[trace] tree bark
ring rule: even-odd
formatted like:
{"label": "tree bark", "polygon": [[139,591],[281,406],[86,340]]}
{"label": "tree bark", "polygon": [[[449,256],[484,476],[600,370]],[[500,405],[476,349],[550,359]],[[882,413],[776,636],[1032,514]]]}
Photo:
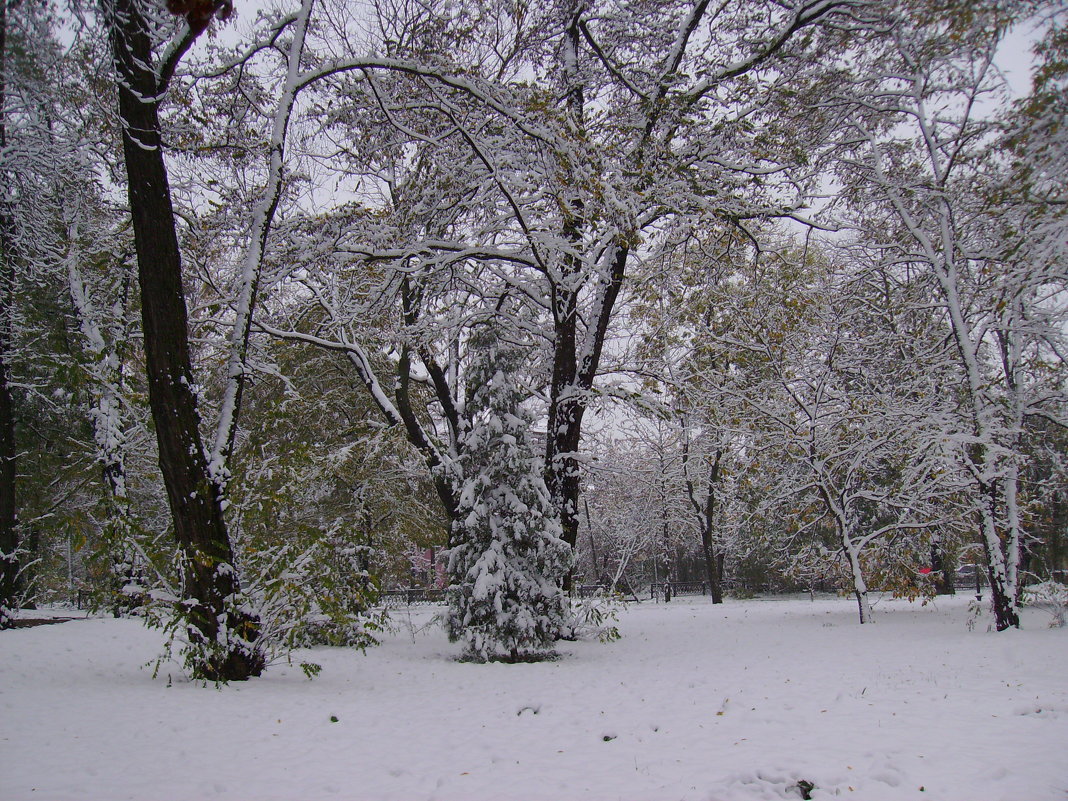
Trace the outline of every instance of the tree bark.
{"label": "tree bark", "polygon": [[[552,285],[552,308],[554,317],[553,368],[551,380],[544,469],[546,485],[561,521],[564,540],[574,549],[577,543],[578,523],[579,471],[576,458],[585,406],[577,388],[577,333],[578,319],[576,294],[561,281]],[[565,581],[565,589],[570,589],[570,575]],[[572,264],[571,273],[577,268]]]}
{"label": "tree bark", "polygon": [[217,484],[211,480],[201,437],[189,348],[187,312],[182,283],[181,262],[158,116],[160,86],[153,70],[150,31],[133,0],[105,0],[112,49],[119,78],[119,112],[123,127],[123,145],[137,257],[151,411],[156,429],[160,462],[177,539],[183,558],[183,597],[179,606],[193,643],[208,646],[190,667],[195,678],[221,681],[246,679],[260,674],[265,661],[257,646],[258,618],[238,610],[233,602],[240,590]]}

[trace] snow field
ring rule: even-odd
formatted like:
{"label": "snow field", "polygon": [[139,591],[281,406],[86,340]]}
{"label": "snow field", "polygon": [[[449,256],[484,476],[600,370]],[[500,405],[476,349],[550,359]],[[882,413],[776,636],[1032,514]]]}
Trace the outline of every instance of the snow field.
{"label": "snow field", "polygon": [[262,678],[218,690],[187,683],[173,665],[154,681],[143,665],[158,654],[161,637],[132,620],[98,619],[9,631],[0,635],[0,799],[32,799],[258,799],[555,799],[641,799],[729,801],[800,798],[798,779],[813,782],[812,799],[979,801],[1053,801],[1068,792],[1068,682],[1068,630],[1049,630],[1043,612],[1025,612],[1025,630],[998,634],[967,627],[967,595],[927,605],[882,599],[875,607],[876,624],[861,627],[851,599],[730,601],[717,607],[702,599],[633,606],[620,613],[621,641],[563,643],[558,662],[510,665],[461,663],[439,627],[419,631],[433,611],[396,612],[397,631],[365,655],[336,648],[299,654],[323,665],[321,676],[310,682],[296,665],[273,665]]}

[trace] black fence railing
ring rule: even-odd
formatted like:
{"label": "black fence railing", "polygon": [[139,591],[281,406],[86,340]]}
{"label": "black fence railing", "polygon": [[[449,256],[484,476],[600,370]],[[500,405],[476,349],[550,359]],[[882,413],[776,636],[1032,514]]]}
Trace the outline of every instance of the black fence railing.
{"label": "black fence railing", "polygon": [[612,589],[608,586],[603,584],[582,584],[573,586],[573,595],[578,598],[584,599],[608,595]]}
{"label": "black fence railing", "polygon": [[[420,605],[437,605],[446,603],[446,591],[442,589],[414,587],[381,591],[379,595],[379,605],[386,608]],[[698,581],[672,581],[668,582],[652,582],[649,586],[649,596],[650,600],[669,602],[675,597],[686,596],[702,596],[711,594],[708,582]],[[955,571],[954,584],[958,591],[977,590],[977,581],[980,591],[988,585],[988,579],[984,568],[966,565]],[[604,584],[575,584],[572,591],[573,598],[586,599],[610,594],[611,590]],[[722,584],[725,592],[748,591],[748,587],[742,582],[727,580]],[[626,599],[639,600],[627,587],[617,587],[616,591]],[[821,583],[812,586],[819,591],[833,591],[833,587]],[[766,592],[774,593],[786,591],[782,588],[761,588]],[[1060,580],[1068,578],[1061,573]]]}
{"label": "black fence railing", "polygon": [[[420,588],[416,587],[381,591],[379,595],[379,606],[386,608],[393,608],[405,606],[445,604],[446,600],[446,590],[438,589]],[[573,586],[573,597],[584,599],[610,595],[612,591],[610,587],[602,584],[585,584]],[[695,591],[680,590],[677,594],[701,594]],[[617,588],[616,592],[622,595],[626,599],[624,592],[625,588]],[[678,587],[688,587],[687,583],[678,583]]]}
{"label": "black fence railing", "polygon": [[954,574],[954,589],[959,590],[966,591],[970,589],[977,592],[981,592],[982,588],[988,584],[988,580],[984,568],[971,565],[966,565],[956,570]]}
{"label": "black fence railing", "polygon": [[417,605],[433,605],[446,603],[446,591],[442,589],[424,588],[405,588],[407,589],[386,590],[379,593],[379,604],[386,608]]}
{"label": "black fence railing", "polygon": [[650,599],[658,601],[662,600],[666,602],[677,596],[686,596],[707,595],[711,593],[708,582],[690,582],[655,582],[650,585]]}

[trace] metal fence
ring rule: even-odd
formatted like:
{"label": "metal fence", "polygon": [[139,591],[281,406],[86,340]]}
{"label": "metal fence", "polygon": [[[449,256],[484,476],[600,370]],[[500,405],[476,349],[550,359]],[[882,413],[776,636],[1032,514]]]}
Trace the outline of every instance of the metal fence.
{"label": "metal fence", "polygon": [[446,603],[446,591],[442,589],[422,588],[405,588],[407,589],[386,590],[379,593],[379,604],[386,608],[417,605],[433,605]]}
{"label": "metal fence", "polygon": [[[433,605],[446,603],[446,589],[412,588],[402,589],[386,590],[379,593],[379,601],[378,605],[384,608],[393,608],[417,605]],[[585,599],[608,595],[611,591],[609,587],[599,584],[589,584],[587,585],[575,585],[573,589],[573,597]],[[674,594],[700,594],[684,590]],[[677,583],[679,587],[687,587],[687,583]]]}
{"label": "metal fence", "polygon": [[972,565],[966,565],[957,569],[954,573],[954,589],[966,591],[970,589],[979,592],[988,584],[988,579],[983,568]]}
{"label": "metal fence", "polygon": [[709,584],[705,582],[655,582],[650,585],[650,600],[670,602],[674,596],[687,596],[706,595],[710,594]]}
{"label": "metal fence", "polygon": [[609,594],[611,588],[602,584],[583,584],[574,586],[574,596],[581,599],[591,598]]}

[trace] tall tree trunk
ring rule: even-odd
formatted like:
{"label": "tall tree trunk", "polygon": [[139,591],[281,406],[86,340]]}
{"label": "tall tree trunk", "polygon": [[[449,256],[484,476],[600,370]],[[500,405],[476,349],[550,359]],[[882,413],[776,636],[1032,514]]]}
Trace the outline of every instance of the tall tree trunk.
{"label": "tall tree trunk", "polygon": [[[713,604],[723,603],[722,586],[721,582],[723,562],[722,553],[718,553],[715,547],[714,528],[716,493],[723,451],[721,449],[716,451],[715,457],[710,466],[707,478],[707,493],[704,504],[700,503],[696,495],[694,483],[687,472],[686,477],[687,496],[697,515],[701,536],[703,564]],[[684,470],[689,464],[689,444],[686,440],[683,447],[683,458]]]}
{"label": "tall tree trunk", "polygon": [[[597,341],[602,314],[598,314],[590,323],[592,330],[587,332],[580,353],[579,292],[584,265],[578,255],[562,254],[557,276],[551,280],[550,301],[554,327],[553,358],[544,467],[545,483],[562,526],[564,539],[574,551],[577,543],[579,522],[580,469],[577,457],[581,436],[582,421],[588,402],[588,394],[599,360],[603,331]],[[583,79],[578,70],[578,54],[581,37],[581,8],[577,3],[571,11],[560,54],[568,124],[571,134],[578,140],[585,136],[585,96]],[[563,239],[575,247],[579,246],[586,225],[584,200],[577,194],[568,198],[564,209],[561,232]],[[563,580],[564,590],[571,591],[572,571]],[[614,293],[608,303],[608,314],[614,299]]]}
{"label": "tall tree trunk", "polygon": [[[5,628],[11,621],[8,611],[17,607],[19,570],[16,493],[16,453],[14,427],[14,412],[9,373],[10,369],[9,355],[12,344],[11,318],[13,301],[14,249],[11,215],[8,209],[0,207],[0,628]],[[8,0],[0,0],[0,154],[6,150],[6,41]],[[7,184],[6,176],[0,175],[0,183]]]}
{"label": "tall tree trunk", "polygon": [[119,112],[123,127],[123,145],[138,264],[150,404],[157,435],[160,461],[177,540],[183,556],[183,597],[179,607],[194,646],[190,667],[194,677],[212,680],[241,680],[260,674],[265,660],[256,645],[259,630],[257,617],[238,610],[235,600],[239,590],[232,549],[222,512],[219,488],[211,479],[201,437],[188,340],[187,310],[182,285],[181,263],[158,117],[160,85],[153,70],[150,32],[133,0],[104,0],[119,83]]}
{"label": "tall tree trunk", "polygon": [[942,544],[941,535],[936,534],[931,541],[931,571],[933,575],[937,594],[944,595],[951,595],[955,593],[954,571],[952,561],[948,558]]}
{"label": "tall tree trunk", "polygon": [[717,556],[714,545],[712,526],[707,523],[702,530],[702,553],[706,579],[709,585],[712,603],[717,604],[723,603],[723,595],[717,561]]}
{"label": "tall tree trunk", "polygon": [[[604,274],[597,277],[589,324],[580,339],[578,321],[578,295],[571,287],[580,266],[571,261],[565,278],[552,282],[551,303],[554,320],[553,371],[551,379],[544,467],[545,482],[562,525],[564,539],[574,550],[578,533],[581,466],[578,456],[583,420],[600,362],[605,337],[614,305],[623,282],[630,248],[620,245],[603,264]],[[570,573],[564,583],[565,589],[571,589]]]}
{"label": "tall tree trunk", "polygon": [[[551,380],[544,468],[546,485],[563,529],[563,538],[572,548],[576,547],[578,531],[579,467],[576,459],[586,402],[577,385],[577,347],[578,323],[577,296],[566,279],[553,283],[551,300],[554,319],[553,368]],[[572,277],[579,268],[572,257],[567,257],[567,277]],[[565,578],[565,589],[571,589],[571,574]],[[577,237],[577,231],[569,231],[569,238]]]}

